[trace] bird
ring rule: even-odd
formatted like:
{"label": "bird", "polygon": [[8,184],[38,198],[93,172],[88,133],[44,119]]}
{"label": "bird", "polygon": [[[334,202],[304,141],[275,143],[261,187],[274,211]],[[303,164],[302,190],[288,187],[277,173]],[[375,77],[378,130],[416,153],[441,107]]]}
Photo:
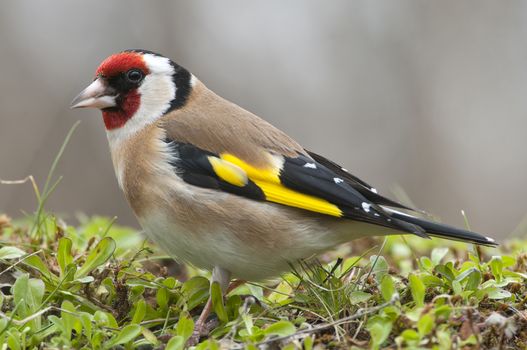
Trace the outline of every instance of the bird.
{"label": "bird", "polygon": [[[425,238],[433,236],[488,246],[497,246],[495,240],[477,233],[428,220],[419,211],[383,196],[373,187],[334,162],[305,148],[292,138],[263,119],[211,91],[195,75],[165,56],[144,49],[128,49],[109,56],[96,69],[94,81],[72,100],[71,108],[96,108],[101,110],[117,181],[140,224],[149,238],[176,259],[213,272],[210,283],[218,283],[223,293],[227,293],[232,277],[244,281],[266,280],[288,270],[297,261],[331,249],[338,245],[361,237],[412,234]],[[203,332],[205,321],[211,311],[210,298],[196,323],[195,332]]]}

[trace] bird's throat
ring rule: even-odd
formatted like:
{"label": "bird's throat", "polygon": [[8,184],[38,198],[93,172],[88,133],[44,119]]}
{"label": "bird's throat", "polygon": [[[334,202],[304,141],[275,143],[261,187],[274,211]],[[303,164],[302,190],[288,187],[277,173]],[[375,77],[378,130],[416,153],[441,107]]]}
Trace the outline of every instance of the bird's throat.
{"label": "bird's throat", "polygon": [[128,120],[132,118],[139,108],[140,104],[140,95],[137,89],[129,92],[123,97],[119,100],[119,107],[103,109],[102,112],[104,123],[107,130],[113,130],[121,127],[125,125]]}

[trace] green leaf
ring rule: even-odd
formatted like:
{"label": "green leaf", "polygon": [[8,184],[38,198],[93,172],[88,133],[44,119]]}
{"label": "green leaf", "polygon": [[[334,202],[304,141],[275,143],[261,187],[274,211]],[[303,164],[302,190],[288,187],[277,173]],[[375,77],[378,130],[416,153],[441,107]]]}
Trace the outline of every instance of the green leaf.
{"label": "green leaf", "polygon": [[389,321],[393,322],[400,316],[401,312],[400,308],[396,306],[392,305],[389,305],[383,308],[381,314],[384,316],[382,317],[386,319]]}
{"label": "green leaf", "polygon": [[292,293],[292,286],[288,283],[285,280],[278,285],[275,289],[267,298],[267,299],[270,303],[274,303],[282,305],[285,305],[281,303],[284,303],[290,300],[290,296]]}
{"label": "green leaf", "polygon": [[146,303],[144,299],[140,299],[135,305],[135,311],[133,315],[131,323],[133,324],[137,324],[141,322],[144,318],[146,314]]}
{"label": "green leaf", "polygon": [[406,329],[401,333],[401,337],[407,342],[414,342],[420,340],[420,336],[419,335],[415,330],[411,329]]}
{"label": "green leaf", "polygon": [[460,294],[464,291],[463,290],[461,286],[460,282],[456,281],[458,280],[453,280],[452,283],[453,293],[456,295],[462,295]]}
{"label": "green leaf", "polygon": [[21,350],[21,344],[20,346],[21,341],[19,332],[15,330],[16,331],[10,334],[9,335],[7,343],[9,349],[14,350]]}
{"label": "green leaf", "polygon": [[76,310],[74,306],[70,301],[66,300],[62,302],[61,309],[64,311],[61,311],[61,316],[65,335],[68,340],[70,340],[72,331],[75,327],[75,321],[77,321],[77,317],[75,316]]}
{"label": "green leaf", "polygon": [[35,269],[40,272],[43,276],[48,278],[52,280],[53,281],[58,283],[58,277],[55,275],[51,273],[46,264],[42,261],[40,257],[36,255],[33,255],[28,257],[23,260],[23,263]]}
{"label": "green leaf", "polygon": [[[202,342],[195,347],[195,350],[220,350],[220,347],[218,343],[215,339],[210,338]],[[247,350],[249,349],[249,345],[244,349]]]}
{"label": "green leaf", "polygon": [[92,337],[92,319],[93,319],[92,315],[86,312],[81,312],[80,315],[80,320],[82,324],[84,332],[85,335],[87,339],[91,339]]}
{"label": "green leaf", "polygon": [[435,270],[438,272],[450,282],[454,280],[455,278],[455,276],[449,266],[440,264],[436,266],[435,265]]}
{"label": "green leaf", "polygon": [[242,299],[240,295],[232,295],[227,298],[225,305],[228,315],[229,319],[233,320],[234,319],[238,318],[240,312],[240,308],[242,304]]}
{"label": "green leaf", "polygon": [[[82,277],[75,280],[75,282],[82,284],[87,284],[93,282],[95,280],[93,276],[84,276],[86,277]],[[68,266],[75,266],[72,264]]]}
{"label": "green leaf", "polygon": [[304,338],[303,345],[303,349],[306,350],[312,350],[313,348],[313,344],[314,342],[312,336],[306,336],[308,337]]}
{"label": "green leaf", "polygon": [[49,317],[48,315],[48,320],[52,322],[61,332],[61,333],[65,334],[67,333],[65,325],[62,319],[58,317],[55,315],[50,315]]}
{"label": "green leaf", "polygon": [[467,339],[463,340],[460,342],[460,346],[462,346],[462,348],[466,348],[465,346],[471,345],[475,345],[478,344],[478,340],[476,334],[471,334]]}
{"label": "green leaf", "polygon": [[[23,274],[16,280],[12,288],[13,296],[15,305],[18,305],[17,313],[21,318],[25,318],[37,312],[41,305],[45,290],[45,286],[43,281],[38,279],[30,279],[28,274]],[[39,330],[41,325],[41,317],[37,317],[29,322],[28,325],[35,330]]]}
{"label": "green leaf", "polygon": [[292,323],[288,321],[282,320],[272,324],[262,331],[267,336],[271,335],[282,336],[288,336],[293,334],[297,331],[293,323]]}
{"label": "green leaf", "polygon": [[419,319],[422,313],[423,309],[424,308],[415,308],[411,309],[408,309],[405,313],[405,317],[412,321],[416,323]]}
{"label": "green leaf", "polygon": [[439,349],[452,349],[452,337],[450,333],[446,330],[443,329],[441,330],[436,331],[436,335],[438,340],[439,345]]}
{"label": "green leaf", "polygon": [[61,272],[61,276],[64,276],[66,272],[66,267],[73,262],[73,258],[71,254],[72,242],[71,240],[65,237],[59,238],[58,245],[57,258],[58,262]]}
{"label": "green leaf", "polygon": [[113,328],[118,328],[118,325],[115,319],[111,313],[98,310],[94,313],[93,318],[97,325],[101,326],[105,326]]}
{"label": "green leaf", "polygon": [[370,263],[372,267],[372,272],[374,275],[377,282],[379,284],[383,277],[387,274],[389,270],[388,265],[384,257],[382,256],[372,255],[370,258]]}
{"label": "green leaf", "polygon": [[159,344],[159,340],[158,339],[154,333],[148,329],[143,327],[142,330],[143,337],[144,337],[146,341],[150,343],[150,344],[157,345]]}
{"label": "green leaf", "polygon": [[478,289],[481,282],[482,278],[481,272],[479,270],[475,269],[469,276],[464,290],[475,291]]}
{"label": "green leaf", "polygon": [[35,311],[39,308],[42,301],[45,290],[45,286],[42,280],[36,279],[29,279],[29,274],[24,274],[18,278],[13,286],[13,292],[15,304],[17,304],[20,302],[24,302],[28,306],[31,311]]}
{"label": "green leaf", "polygon": [[208,280],[204,277],[200,276],[196,276],[191,278],[184,282],[181,288],[182,293],[184,293],[190,296],[194,293],[200,292],[200,291],[204,289],[208,289],[210,285]]}
{"label": "green leaf", "polygon": [[252,334],[252,330],[254,326],[252,315],[249,313],[241,313],[242,319],[244,323],[245,329],[241,331],[245,331],[250,335]]}
{"label": "green leaf", "polygon": [[108,349],[113,347],[116,345],[125,344],[134,340],[141,332],[141,326],[134,324],[130,324],[132,325],[125,326],[119,333],[116,337],[112,338],[109,342],[105,344],[105,348]]}
{"label": "green leaf", "polygon": [[430,258],[424,256],[420,258],[420,263],[422,268],[427,271],[432,271],[434,265],[430,259]]}
{"label": "green leaf", "polygon": [[468,278],[470,274],[474,271],[479,271],[474,267],[470,267],[472,268],[469,268],[460,273],[455,279],[456,281],[461,282]]}
{"label": "green leaf", "polygon": [[257,299],[257,300],[262,301],[264,300],[264,297],[263,288],[259,286],[251,284],[247,284],[249,285],[246,285],[250,292],[250,296],[251,295]]}
{"label": "green leaf", "polygon": [[494,287],[489,287],[484,290],[488,296],[489,299],[498,300],[509,298],[513,295],[509,292],[500,288]]}
{"label": "green leaf", "polygon": [[185,346],[185,339],[181,336],[178,335],[171,338],[168,342],[165,348],[165,350],[183,350]]}
{"label": "green leaf", "polygon": [[434,319],[430,313],[421,316],[417,324],[418,331],[421,338],[422,337],[428,335],[432,330],[434,327]]}
{"label": "green leaf", "polygon": [[392,278],[390,275],[386,274],[387,275],[384,275],[381,281],[380,290],[381,288],[381,293],[385,301],[390,301],[395,293],[396,293],[395,288],[395,286]]}
{"label": "green leaf", "polygon": [[177,335],[182,336],[185,343],[191,336],[192,336],[194,328],[194,322],[192,318],[185,312],[181,312],[179,318],[176,328]]}
{"label": "green leaf", "polygon": [[[75,274],[77,270],[77,265],[74,263],[73,263],[66,265],[65,270],[63,274],[61,270],[61,275],[64,282],[69,282],[73,281]],[[84,279],[80,279],[76,282],[83,283],[88,283],[93,281],[93,277],[92,280],[88,282],[89,281],[80,282]]]}
{"label": "green leaf", "polygon": [[421,307],[424,305],[425,293],[426,289],[424,284],[419,277],[413,274],[409,275],[409,283],[411,292],[413,299],[416,304],[417,307]]}
{"label": "green leaf", "polygon": [[426,287],[444,287],[445,285],[444,281],[440,278],[436,276],[429,274],[423,274],[419,276],[419,278],[423,283]]}
{"label": "green leaf", "polygon": [[226,310],[223,301],[223,294],[221,290],[221,288],[218,282],[213,282],[210,287],[213,308],[220,321],[224,322],[228,322],[228,318]]}
{"label": "green leaf", "polygon": [[178,283],[178,282],[175,278],[171,277],[166,277],[163,282],[161,283],[169,289],[174,289]]}
{"label": "green leaf", "polygon": [[451,313],[452,313],[452,308],[449,304],[445,305],[437,306],[434,310],[435,316],[438,318],[448,319],[449,318]]}
{"label": "green leaf", "polygon": [[76,272],[75,279],[83,277],[87,275],[92,271],[106,262],[111,256],[115,250],[116,246],[115,242],[111,237],[106,237],[101,240],[91,252],[86,259],[86,260],[82,267]]}
{"label": "green leaf", "polygon": [[161,310],[165,310],[168,307],[170,296],[167,288],[163,287],[162,287],[157,290],[156,295],[156,300],[158,305]]}
{"label": "green leaf", "polygon": [[492,273],[494,277],[497,282],[500,282],[503,276],[503,264],[502,260],[500,256],[493,256],[490,262],[489,263],[491,270]]}
{"label": "green leaf", "polygon": [[517,260],[514,257],[510,256],[504,255],[502,256],[501,257],[502,263],[504,268],[511,267],[515,265]]}
{"label": "green leaf", "polygon": [[392,327],[392,323],[390,321],[383,318],[379,316],[374,316],[369,319],[366,328],[369,331],[371,340],[370,339],[372,349],[379,349],[382,344],[386,341],[391,332]]}
{"label": "green leaf", "polygon": [[439,264],[444,257],[445,257],[449,250],[449,248],[445,247],[441,247],[443,248],[434,248],[431,253],[431,260],[434,266]]}
{"label": "green leaf", "polygon": [[1,248],[0,249],[0,259],[8,260],[22,257],[22,256],[26,255],[26,252],[25,252],[20,249],[16,247],[9,246],[5,246]]}
{"label": "green leaf", "polygon": [[191,310],[205,301],[206,301],[209,296],[210,285],[209,281],[205,278],[200,276],[195,276],[184,282],[181,288],[181,292],[187,297],[187,301],[188,309]]}
{"label": "green leaf", "polygon": [[368,301],[372,296],[371,294],[361,291],[354,291],[352,293],[351,291],[349,298],[350,298],[350,302],[353,306],[354,305]]}

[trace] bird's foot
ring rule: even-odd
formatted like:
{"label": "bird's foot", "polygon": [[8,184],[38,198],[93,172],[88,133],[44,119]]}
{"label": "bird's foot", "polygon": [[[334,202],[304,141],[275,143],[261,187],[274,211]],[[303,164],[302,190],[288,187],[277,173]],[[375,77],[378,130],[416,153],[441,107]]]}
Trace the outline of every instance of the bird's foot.
{"label": "bird's foot", "polygon": [[206,322],[209,315],[212,309],[212,300],[210,296],[206,304],[194,326],[193,334],[187,341],[187,347],[193,346],[199,343],[200,338],[204,333],[208,334],[208,330],[206,333]]}
{"label": "bird's foot", "polygon": [[198,331],[197,326],[196,324],[193,333],[189,339],[187,341],[186,345],[187,347],[191,347],[197,345],[199,342],[201,335],[201,330],[199,330]]}
{"label": "bird's foot", "polygon": [[210,320],[205,323],[196,323],[194,329],[192,336],[188,339],[187,344],[187,346],[194,346],[198,344],[201,337],[204,336],[208,336],[211,331],[219,325],[218,319],[215,318]]}

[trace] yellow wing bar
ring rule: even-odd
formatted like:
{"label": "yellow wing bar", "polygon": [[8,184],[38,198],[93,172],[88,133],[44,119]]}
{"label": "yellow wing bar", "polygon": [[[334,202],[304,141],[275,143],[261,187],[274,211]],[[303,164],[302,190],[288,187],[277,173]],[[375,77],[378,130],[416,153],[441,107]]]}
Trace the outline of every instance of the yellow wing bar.
{"label": "yellow wing bar", "polygon": [[208,159],[216,175],[221,179],[231,184],[239,187],[243,187],[248,183],[248,179],[247,174],[243,169],[236,165],[230,162],[221,159],[214,156],[207,156]]}
{"label": "yellow wing bar", "polygon": [[280,168],[273,168],[263,169],[257,168],[249,164],[233,155],[226,153],[220,155],[221,159],[231,163],[239,167],[245,171],[248,177],[252,180],[258,180],[278,184],[280,184],[279,173],[280,175]]}
{"label": "yellow wing bar", "polygon": [[287,188],[280,184],[280,185],[258,181],[254,181],[257,186],[264,192],[265,196],[268,201],[303,209],[328,215],[339,217],[343,215],[342,211],[335,205],[327,201],[314,196],[304,194]]}
{"label": "yellow wing bar", "polygon": [[266,200],[272,202],[328,215],[339,217],[343,216],[342,210],[335,205],[323,199],[287,188],[280,181],[279,176],[281,169],[277,168],[259,169],[230,154],[222,154],[220,159],[213,157],[208,157],[217,176],[230,184],[242,187],[247,184],[247,179],[240,175],[238,169],[244,173],[264,194]]}

